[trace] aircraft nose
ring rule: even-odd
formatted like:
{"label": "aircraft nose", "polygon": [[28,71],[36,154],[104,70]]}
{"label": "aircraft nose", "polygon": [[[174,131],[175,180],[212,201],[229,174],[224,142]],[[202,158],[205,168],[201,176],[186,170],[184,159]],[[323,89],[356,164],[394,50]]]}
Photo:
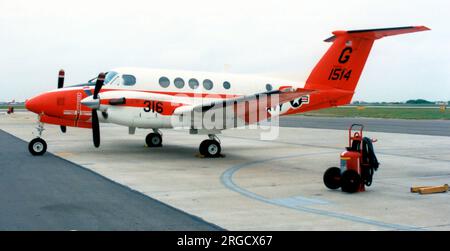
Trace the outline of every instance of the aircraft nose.
{"label": "aircraft nose", "polygon": [[43,102],[42,97],[38,96],[34,97],[25,101],[25,105],[26,109],[30,111],[38,114],[42,113],[43,109]]}

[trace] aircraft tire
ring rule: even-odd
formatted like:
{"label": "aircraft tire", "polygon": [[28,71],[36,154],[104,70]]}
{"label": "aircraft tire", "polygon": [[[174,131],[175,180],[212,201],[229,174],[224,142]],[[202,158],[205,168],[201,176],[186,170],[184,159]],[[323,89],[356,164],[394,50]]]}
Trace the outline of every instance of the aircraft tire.
{"label": "aircraft tire", "polygon": [[156,133],[149,133],[146,137],[146,139],[145,140],[148,147],[161,147],[162,145],[162,138],[160,134]]}
{"label": "aircraft tire", "polygon": [[201,155],[202,155],[209,158],[213,158],[220,157],[221,152],[221,148],[220,143],[215,140],[208,139],[201,142],[199,149]]}
{"label": "aircraft tire", "polygon": [[28,149],[30,153],[34,156],[38,156],[42,155],[46,152],[47,148],[47,145],[45,141],[41,138],[35,138],[29,142]]}

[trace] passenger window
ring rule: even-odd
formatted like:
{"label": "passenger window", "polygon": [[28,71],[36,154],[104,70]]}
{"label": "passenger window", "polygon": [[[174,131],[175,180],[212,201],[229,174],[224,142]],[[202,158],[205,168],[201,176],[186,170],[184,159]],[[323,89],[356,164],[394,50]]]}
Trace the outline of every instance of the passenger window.
{"label": "passenger window", "polygon": [[124,75],[126,74],[122,75],[123,83],[123,85],[128,86],[132,86],[136,84],[136,80],[135,76],[131,75]]}
{"label": "passenger window", "polygon": [[203,87],[207,90],[211,90],[213,87],[213,82],[211,80],[207,79],[203,81]]}
{"label": "passenger window", "polygon": [[190,79],[188,83],[190,88],[193,89],[197,89],[199,87],[199,83],[196,79],[192,78],[193,79]]}
{"label": "passenger window", "polygon": [[183,79],[181,78],[176,78],[174,81],[174,85],[178,88],[180,89],[184,87],[185,83]]}
{"label": "passenger window", "polygon": [[161,87],[166,88],[170,85],[170,80],[166,77],[162,77],[159,79],[159,83]]}
{"label": "passenger window", "polygon": [[266,84],[266,90],[268,91],[272,91],[273,89],[272,85],[270,84]]}
{"label": "passenger window", "polygon": [[231,85],[230,84],[228,81],[226,81],[223,83],[223,87],[226,89],[230,89]]}

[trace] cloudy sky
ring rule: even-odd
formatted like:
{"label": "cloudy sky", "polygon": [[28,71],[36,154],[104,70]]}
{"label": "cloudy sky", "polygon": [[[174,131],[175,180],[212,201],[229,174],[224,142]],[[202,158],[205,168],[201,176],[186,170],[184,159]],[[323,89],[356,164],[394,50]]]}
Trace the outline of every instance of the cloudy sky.
{"label": "cloudy sky", "polygon": [[434,100],[450,100],[450,0],[424,0],[328,1],[319,0],[309,1],[266,1],[262,0],[190,1],[84,0],[42,0],[38,1],[0,0],[0,100],[23,100],[31,96],[56,87],[57,73],[60,68],[66,69],[66,83],[80,83],[111,67],[130,66],[223,72],[225,64],[231,65],[229,72],[261,74],[304,81],[313,67],[330,45],[322,42],[333,30],[390,27],[414,25],[427,25],[433,31],[388,38],[377,41],[367,64],[359,85],[354,100],[379,101],[402,101],[414,98],[424,98]]}

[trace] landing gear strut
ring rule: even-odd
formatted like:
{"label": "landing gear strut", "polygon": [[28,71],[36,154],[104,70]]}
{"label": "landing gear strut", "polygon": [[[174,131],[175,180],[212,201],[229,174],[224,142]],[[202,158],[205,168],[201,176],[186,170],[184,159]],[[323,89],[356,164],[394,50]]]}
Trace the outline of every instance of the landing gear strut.
{"label": "landing gear strut", "polygon": [[209,135],[208,135],[210,139],[209,139],[202,141],[199,147],[199,150],[200,154],[206,157],[213,158],[220,157],[221,155],[221,150],[220,141],[217,137],[216,135],[211,134]]}
{"label": "landing gear strut", "polygon": [[30,153],[35,156],[39,156],[44,154],[45,153],[47,149],[47,145],[45,141],[41,137],[42,133],[44,130],[43,123],[39,122],[38,121],[38,125],[36,128],[38,136],[29,142],[28,148]]}
{"label": "landing gear strut", "polygon": [[162,147],[162,134],[159,130],[155,129],[154,128],[154,132],[147,135],[145,140],[148,147]]}

